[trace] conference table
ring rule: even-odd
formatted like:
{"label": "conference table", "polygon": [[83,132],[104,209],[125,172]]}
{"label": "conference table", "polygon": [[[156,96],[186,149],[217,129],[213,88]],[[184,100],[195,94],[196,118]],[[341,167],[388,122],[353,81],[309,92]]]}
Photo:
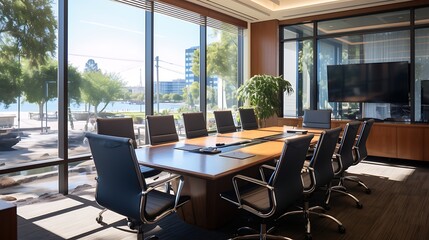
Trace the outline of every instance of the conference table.
{"label": "conference table", "polygon": [[[181,194],[191,196],[191,201],[182,207],[181,215],[186,222],[208,229],[217,229],[227,222],[237,209],[237,207],[221,199],[219,193],[233,189],[231,178],[238,173],[256,176],[260,165],[279,157],[282,151],[285,139],[299,136],[299,134],[286,132],[291,128],[283,127],[270,127],[229,133],[212,135],[191,139],[184,139],[177,142],[145,147],[136,149],[136,155],[140,164],[165,171],[184,175],[185,183]],[[222,152],[211,152],[212,148]],[[202,152],[204,149],[210,152]]]}

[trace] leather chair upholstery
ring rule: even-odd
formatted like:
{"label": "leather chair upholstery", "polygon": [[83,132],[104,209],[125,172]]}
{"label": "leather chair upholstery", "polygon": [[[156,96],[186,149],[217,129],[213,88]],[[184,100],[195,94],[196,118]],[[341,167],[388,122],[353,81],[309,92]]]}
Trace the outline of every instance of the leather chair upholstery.
{"label": "leather chair upholstery", "polygon": [[[133,147],[136,149],[137,147],[137,143],[135,139],[134,129],[133,122],[132,118],[97,118],[96,123],[97,121],[97,132],[100,134],[121,137],[125,137],[131,139]],[[162,171],[148,167],[140,165],[140,170],[144,177],[152,177],[157,175],[161,173]]]}
{"label": "leather chair upholstery", "polygon": [[331,127],[331,110],[304,110],[304,113],[302,127],[307,128],[313,128],[330,129]]}
{"label": "leather chair upholstery", "polygon": [[338,184],[329,188],[325,204],[328,205],[331,197],[331,192],[337,192],[345,195],[350,197],[355,201],[358,208],[362,208],[363,206],[360,202],[355,196],[348,192],[344,184],[345,173],[348,168],[353,165],[354,161],[353,154],[356,137],[360,126],[360,122],[355,121],[347,123],[344,129],[342,137],[338,148],[336,152],[333,157],[334,175],[335,175],[334,179],[338,181]]}
{"label": "leather chair upholstery", "polygon": [[224,111],[214,111],[214,114],[218,133],[224,133],[235,132],[236,130],[236,126],[235,126],[232,114],[232,112],[228,110]]}
{"label": "leather chair upholstery", "polygon": [[[284,146],[279,160],[277,161],[276,166],[262,165],[260,169],[261,175],[261,179],[257,179],[241,175],[237,175],[233,177],[234,192],[221,193],[221,197],[239,208],[254,214],[261,221],[260,232],[256,234],[244,236],[240,236],[233,239],[249,239],[253,237],[259,239],[273,238],[278,239],[290,239],[282,236],[276,236],[267,234],[266,227],[267,222],[274,219],[284,212],[298,200],[302,197],[303,188],[301,176],[301,172],[308,148],[313,135],[309,134],[295,138],[285,140]],[[271,174],[266,177],[264,173],[268,170]]]}
{"label": "leather chair upholstery", "polygon": [[178,135],[176,129],[173,115],[148,115],[146,121],[147,119],[147,125],[150,145],[156,145],[164,143],[173,142],[178,141]]}
{"label": "leather chair upholstery", "polygon": [[303,175],[303,179],[306,180],[303,193],[304,197],[304,202],[302,210],[288,212],[279,217],[279,219],[286,216],[294,214],[303,214],[305,221],[306,235],[307,239],[311,239],[311,232],[310,215],[317,215],[331,220],[337,223],[339,232],[344,234],[345,229],[342,223],[332,216],[324,213],[324,208],[320,206],[309,207],[310,201],[315,190],[323,188],[327,186],[330,187],[331,182],[334,177],[334,174],[331,160],[335,150],[341,130],[341,128],[335,128],[329,130],[323,131],[320,137],[309,165]]}
{"label": "leather chair upholstery", "polygon": [[258,123],[256,118],[255,113],[253,108],[250,108],[246,109],[240,108],[239,111],[242,129],[245,130],[249,130],[258,129]]}
{"label": "leather chair upholstery", "polygon": [[[172,175],[162,181],[157,182],[152,185],[146,184],[145,180],[141,175],[139,171],[139,165],[136,156],[135,151],[130,138],[117,137],[91,133],[86,133],[97,172],[97,184],[95,196],[96,202],[104,208],[96,219],[100,224],[103,220],[102,213],[108,210],[115,212],[128,218],[129,226],[133,229],[138,229],[138,239],[143,239],[143,225],[147,223],[153,223],[170,214],[175,212],[177,208],[189,200],[189,197],[180,195],[184,184],[182,175]],[[178,188],[175,195],[155,190],[160,186],[164,185],[168,182],[179,180]]]}
{"label": "leather chair upholstery", "polygon": [[184,122],[185,128],[186,138],[193,138],[205,136],[208,136],[208,130],[207,132],[206,122],[204,118],[204,114],[202,112],[198,112],[196,113],[184,113],[182,114]]}

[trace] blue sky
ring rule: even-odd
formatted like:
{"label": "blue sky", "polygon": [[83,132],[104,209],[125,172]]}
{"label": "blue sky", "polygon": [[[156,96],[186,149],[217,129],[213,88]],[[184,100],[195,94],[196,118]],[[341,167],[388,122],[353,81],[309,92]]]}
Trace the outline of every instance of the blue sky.
{"label": "blue sky", "polygon": [[[108,0],[74,0],[69,2],[69,62],[83,72],[86,61],[91,58],[95,60],[102,71],[118,73],[129,86],[138,86],[140,82],[140,70],[144,81],[145,47],[145,37],[144,33],[145,17],[144,10],[134,7]],[[185,49],[190,47],[199,45],[199,26],[156,13],[154,25],[155,29],[154,45],[155,55],[161,59],[159,76],[161,81],[184,78],[185,54]]]}

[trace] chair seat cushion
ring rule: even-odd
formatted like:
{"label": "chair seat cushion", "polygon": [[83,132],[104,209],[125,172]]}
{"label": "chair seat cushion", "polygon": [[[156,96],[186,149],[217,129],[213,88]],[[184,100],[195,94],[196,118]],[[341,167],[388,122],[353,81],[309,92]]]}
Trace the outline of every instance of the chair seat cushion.
{"label": "chair seat cushion", "polygon": [[[269,193],[268,189],[263,187],[257,186],[251,186],[248,185],[239,187],[241,196],[241,204],[246,205],[258,210],[262,213],[266,213],[270,211],[271,207]],[[228,198],[230,201],[235,202],[238,207],[238,201],[234,190],[222,193],[222,197]]]}
{"label": "chair seat cushion", "polygon": [[140,171],[145,179],[146,178],[147,178],[155,176],[161,173],[161,171],[159,170],[144,166],[140,165],[139,168],[140,166]]}
{"label": "chair seat cushion", "polygon": [[[154,219],[161,214],[166,211],[173,208],[175,203],[175,196],[167,193],[155,190],[148,192],[145,213],[146,218],[150,221]],[[179,200],[178,206],[182,205],[190,199],[189,196],[181,196]]]}

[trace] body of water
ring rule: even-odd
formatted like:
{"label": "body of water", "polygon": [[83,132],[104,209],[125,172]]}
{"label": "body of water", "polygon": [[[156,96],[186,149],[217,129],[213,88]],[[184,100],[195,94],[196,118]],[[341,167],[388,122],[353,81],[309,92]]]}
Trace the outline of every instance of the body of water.
{"label": "body of water", "polygon": [[[140,111],[140,110],[144,112],[145,108],[145,104],[139,105],[141,104],[133,104],[126,102],[110,102],[104,111],[109,112],[136,112]],[[168,110],[172,111],[176,111],[186,103],[159,103],[159,111]],[[20,112],[38,112],[39,110],[38,105],[30,103],[24,102],[20,104]],[[4,104],[0,104],[0,112],[18,112],[18,104],[11,104],[7,109]],[[58,103],[55,99],[55,101],[48,101],[48,112],[53,112],[57,111],[58,107]],[[85,104],[79,104],[81,105],[74,104],[70,104],[71,111],[86,111]],[[157,110],[158,104],[154,103],[154,109]],[[100,110],[104,104],[100,104],[97,110]],[[91,107],[92,112],[93,111],[94,107]],[[45,109],[45,104],[42,108]]]}

